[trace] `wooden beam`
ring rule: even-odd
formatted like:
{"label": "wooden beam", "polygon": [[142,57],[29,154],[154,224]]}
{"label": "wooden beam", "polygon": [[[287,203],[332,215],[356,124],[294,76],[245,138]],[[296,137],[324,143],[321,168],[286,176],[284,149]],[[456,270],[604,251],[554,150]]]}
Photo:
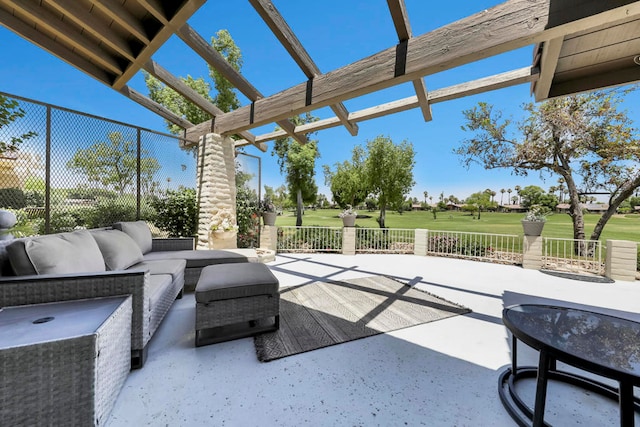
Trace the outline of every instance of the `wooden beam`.
{"label": "wooden beam", "polygon": [[[226,59],[192,28],[188,24],[184,24],[176,33],[183,41],[204,59],[212,67],[218,71],[233,85],[250,100],[253,101],[263,98],[262,94],[234,68],[230,65]],[[306,143],[306,136],[294,133],[295,125],[285,117],[274,121],[291,136],[300,143]]]}
{"label": "wooden beam", "polygon": [[177,115],[160,104],[147,97],[130,87],[125,85],[119,92],[134,101],[171,122],[183,128],[188,129],[195,126],[187,120]]}
{"label": "wooden beam", "polygon": [[[618,61],[614,66],[609,65],[600,72],[592,69],[585,69],[581,70],[581,76],[577,76],[565,81],[561,73],[558,77],[560,81],[554,83],[551,87],[549,94],[550,98],[607,87],[621,85],[640,81],[640,67],[634,63],[632,56]],[[595,68],[600,67],[597,65],[589,68]]]}
{"label": "wooden beam", "polygon": [[[186,84],[180,79],[176,77],[153,60],[149,60],[144,64],[143,68],[152,75],[163,82],[168,86],[194,104],[199,108],[211,115],[212,117],[216,117],[225,113],[215,105],[206,99]],[[255,137],[250,131],[242,131],[238,134],[250,143],[254,144],[257,148],[261,149],[260,144],[255,144]]]}
{"label": "wooden beam", "polygon": [[126,84],[140,69],[145,62],[150,59],[155,52],[170,38],[177,29],[181,27],[206,0],[188,0],[175,13],[171,18],[168,23],[163,26],[154,36],[148,45],[140,52],[135,61],[131,62],[127,68],[122,74],[113,84],[114,89],[118,90]]}
{"label": "wooden beam", "polygon": [[541,69],[540,76],[535,85],[534,95],[537,102],[548,98],[550,89],[552,84],[564,39],[564,37],[558,37],[553,39],[545,41],[542,47],[542,52],[540,68]]}
{"label": "wooden beam", "polygon": [[[404,0],[387,0],[387,2],[400,43],[399,48],[412,37],[412,33]],[[426,85],[423,79],[419,78],[412,82],[418,99],[420,103],[420,107],[423,115],[424,120],[428,122],[432,120],[432,113],[428,101],[428,95]]]}
{"label": "wooden beam", "polygon": [[[533,81],[538,78],[538,70],[529,67],[519,69],[436,90],[429,92],[429,102],[433,104],[512,86]],[[420,105],[417,96],[413,96],[350,113],[350,120],[357,122],[368,120],[416,108]],[[296,132],[303,133],[313,132],[333,127],[339,126],[340,122],[337,116],[296,127]],[[273,132],[256,136],[256,141],[263,142],[280,138],[286,134],[282,131]]]}
{"label": "wooden beam", "polygon": [[129,32],[144,44],[148,45],[153,37],[142,24],[139,20],[134,17],[122,4],[123,3],[116,0],[89,0],[93,6],[97,8],[107,16],[114,20],[119,25]]}
{"label": "wooden beam", "polygon": [[[293,31],[271,1],[267,0],[249,0],[252,5],[273,33],[304,73],[308,79],[312,79],[316,76],[322,73],[310,56]],[[356,136],[358,132],[358,126],[348,120],[348,111],[344,105],[340,102],[330,106],[336,115],[352,136]]]}
{"label": "wooden beam", "polygon": [[69,19],[79,26],[85,31],[91,34],[116,52],[130,61],[134,60],[136,54],[132,51],[131,46],[126,40],[118,36],[109,25],[92,13],[82,4],[78,2],[71,2],[67,0],[44,0],[48,5],[65,16],[65,19]]}
{"label": "wooden beam", "polygon": [[0,23],[18,35],[26,39],[69,64],[110,87],[115,78],[115,74],[107,72],[102,68],[89,61],[85,58],[51,38],[2,8],[0,4]]}
{"label": "wooden beam", "polygon": [[72,49],[76,50],[89,60],[104,68],[107,71],[116,74],[120,74],[123,70],[121,64],[112,56],[107,53],[96,43],[91,39],[85,38],[77,28],[62,20],[49,10],[41,5],[37,2],[33,2],[13,0],[0,0],[0,3],[12,8],[20,15],[24,15],[38,27],[51,33],[53,37],[59,41],[69,45]]}
{"label": "wooden beam", "polygon": [[[326,106],[336,102],[366,94],[465,64],[541,41],[559,37],[609,22],[613,22],[640,15],[640,1],[631,2],[627,5],[607,10],[608,4],[593,0],[575,0],[557,15],[549,15],[549,5],[553,0],[511,0],[505,3],[418,37],[409,38],[404,73],[395,77],[396,60],[397,56],[395,47],[390,48],[339,69],[316,77],[311,84],[305,82],[226,114],[216,120],[214,128],[216,133],[228,133],[260,126],[290,116]],[[582,13],[581,3],[589,3],[589,7],[596,7],[594,14],[575,21],[568,20],[567,14],[576,9]]]}

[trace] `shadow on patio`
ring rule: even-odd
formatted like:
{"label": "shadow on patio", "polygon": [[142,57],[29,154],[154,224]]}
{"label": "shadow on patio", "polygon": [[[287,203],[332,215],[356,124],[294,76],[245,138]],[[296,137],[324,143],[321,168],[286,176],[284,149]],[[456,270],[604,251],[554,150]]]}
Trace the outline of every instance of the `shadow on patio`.
{"label": "shadow on patio", "polygon": [[[191,293],[175,303],[150,346],[148,361],[144,368],[130,374],[113,411],[108,425],[420,425],[516,425],[501,405],[497,391],[498,375],[510,362],[510,339],[501,319],[502,308],[513,303],[544,299],[560,303],[581,304],[630,313],[634,312],[639,291],[635,283],[597,284],[558,278],[522,268],[460,260],[404,255],[284,255],[269,264],[284,288],[323,280],[344,280],[378,274],[417,284],[418,288],[471,308],[474,312],[264,363],[258,362],[252,339],[244,339],[198,348],[194,347],[194,299]],[[617,405],[587,392],[551,383],[546,415],[553,425],[616,425],[618,417]],[[521,345],[518,359],[524,364],[537,364],[537,354]],[[522,396],[533,401],[533,382],[523,382]]]}

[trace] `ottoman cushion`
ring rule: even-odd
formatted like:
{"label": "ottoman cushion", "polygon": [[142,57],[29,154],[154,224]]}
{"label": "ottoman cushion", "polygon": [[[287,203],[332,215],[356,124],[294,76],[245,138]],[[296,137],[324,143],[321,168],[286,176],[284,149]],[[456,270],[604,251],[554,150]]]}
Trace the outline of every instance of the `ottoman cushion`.
{"label": "ottoman cushion", "polygon": [[241,298],[258,295],[278,294],[279,284],[277,279],[265,264],[257,263],[235,263],[237,264],[215,265],[207,266],[202,271],[196,289],[196,301],[199,303],[206,303],[211,301]]}

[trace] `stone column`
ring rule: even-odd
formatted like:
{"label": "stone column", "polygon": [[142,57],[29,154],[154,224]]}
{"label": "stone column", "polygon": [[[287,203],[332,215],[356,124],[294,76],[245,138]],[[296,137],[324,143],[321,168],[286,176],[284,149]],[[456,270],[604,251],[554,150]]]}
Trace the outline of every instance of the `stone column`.
{"label": "stone column", "polygon": [[542,267],[542,256],[543,244],[542,246],[543,238],[540,236],[532,236],[524,235],[523,260],[523,268],[530,269],[535,269],[540,270]]}
{"label": "stone column", "polygon": [[[231,211],[235,221],[236,209],[235,159],[234,141],[230,138],[215,134],[208,134],[200,138],[198,148],[197,187],[197,194],[199,201],[199,215],[197,249],[208,249],[209,229],[214,209],[227,209]],[[237,248],[237,242],[228,242],[228,247]]]}
{"label": "stone column", "polygon": [[635,281],[637,268],[637,242],[617,240],[606,240],[606,247],[605,276],[614,280]]}
{"label": "stone column", "polygon": [[260,234],[260,248],[272,250],[277,252],[277,227],[275,226],[263,225]]}
{"label": "stone column", "polygon": [[356,253],[355,248],[356,250],[356,231],[355,227],[343,227],[343,231],[342,252],[343,255],[355,255]]}
{"label": "stone column", "polygon": [[415,229],[414,244],[414,254],[417,255],[426,256],[427,252],[427,248],[428,230],[424,229]]}

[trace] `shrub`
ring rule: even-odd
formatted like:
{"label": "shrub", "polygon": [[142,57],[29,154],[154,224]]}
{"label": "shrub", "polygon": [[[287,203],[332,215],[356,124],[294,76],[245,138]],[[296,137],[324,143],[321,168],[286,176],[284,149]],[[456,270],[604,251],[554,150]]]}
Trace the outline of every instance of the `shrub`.
{"label": "shrub", "polygon": [[428,240],[428,251],[439,253],[456,253],[458,243],[458,239],[456,237],[435,235],[437,236],[430,236]]}
{"label": "shrub", "polygon": [[5,209],[19,209],[24,208],[27,204],[24,192],[18,188],[2,188],[0,191],[0,208]]}
{"label": "shrub", "polygon": [[150,206],[155,210],[155,214],[151,217],[151,221],[159,228],[167,232],[172,237],[189,237],[196,236],[197,232],[197,216],[196,193],[194,189],[181,186],[178,190],[166,190],[164,198],[157,198],[150,200]]}

